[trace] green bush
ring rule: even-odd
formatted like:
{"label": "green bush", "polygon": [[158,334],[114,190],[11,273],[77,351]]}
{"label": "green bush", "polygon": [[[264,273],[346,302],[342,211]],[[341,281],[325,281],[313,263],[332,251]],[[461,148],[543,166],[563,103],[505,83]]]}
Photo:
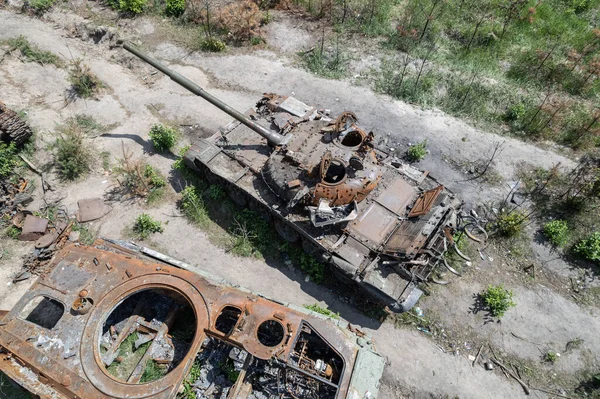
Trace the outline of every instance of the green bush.
{"label": "green bush", "polygon": [[148,238],[152,234],[157,233],[161,233],[165,230],[162,226],[161,222],[154,220],[150,215],[143,213],[137,217],[133,227],[133,231],[142,239]]}
{"label": "green bush", "polygon": [[40,15],[44,13],[50,9],[54,4],[56,0],[26,0],[22,8],[32,10],[36,14]]}
{"label": "green bush", "polygon": [[527,218],[525,214],[519,211],[502,211],[498,216],[496,220],[494,225],[497,233],[503,236],[508,237],[512,237],[518,234],[522,231],[524,226],[524,222]]}
{"label": "green bush", "polygon": [[170,127],[160,124],[154,124],[149,132],[149,136],[152,142],[154,149],[159,152],[169,151],[176,143],[178,139],[178,132],[174,128]]}
{"label": "green bush", "polygon": [[147,4],[147,0],[119,0],[118,3],[118,9],[123,12],[131,12],[137,14],[141,13],[146,5]]}
{"label": "green bush", "polygon": [[600,232],[596,232],[587,238],[581,240],[574,246],[574,252],[585,259],[596,262],[600,262]]}
{"label": "green bush", "polygon": [[216,52],[220,52],[225,50],[226,48],[226,44],[222,41],[218,39],[211,37],[209,37],[202,40],[201,44],[201,48],[203,51]]}
{"label": "green bush", "polygon": [[6,229],[6,235],[11,238],[17,240],[20,235],[22,231],[21,229],[13,225],[12,225]]}
{"label": "green bush", "polygon": [[19,164],[17,156],[17,151],[16,147],[13,143],[7,144],[0,140],[0,179],[6,179],[12,175],[14,170]]}
{"label": "green bush", "polygon": [[164,177],[154,168],[150,165],[146,164],[144,172],[144,177],[147,178],[149,183],[152,188],[158,188],[163,187],[166,185],[166,181]]}
{"label": "green bush", "polygon": [[484,303],[494,317],[502,317],[509,308],[517,305],[512,301],[513,297],[513,291],[505,289],[502,284],[494,286],[490,284],[487,289],[480,294],[481,297]]}
{"label": "green bush", "polygon": [[427,152],[426,148],[427,144],[427,140],[425,140],[421,142],[410,146],[407,151],[407,157],[410,162],[416,162],[420,161],[425,158]]}
{"label": "green bush", "polygon": [[78,130],[69,128],[68,124],[59,135],[54,145],[56,151],[55,156],[55,161],[59,169],[59,173],[63,179],[69,180],[73,180],[87,173],[90,169],[91,152],[85,144],[83,134]]}
{"label": "green bush", "polygon": [[168,16],[177,17],[178,17],[184,12],[185,8],[185,0],[166,0],[165,14]]}
{"label": "green bush", "polygon": [[569,228],[567,222],[563,220],[554,220],[545,224],[543,230],[544,234],[549,241],[555,246],[559,247],[564,245],[568,238],[569,232]]}
{"label": "green bush", "polygon": [[19,50],[20,53],[27,61],[34,62],[44,65],[52,64],[58,66],[62,65],[60,58],[56,55],[48,51],[44,51],[29,43],[27,39],[23,36],[7,40],[10,51]]}

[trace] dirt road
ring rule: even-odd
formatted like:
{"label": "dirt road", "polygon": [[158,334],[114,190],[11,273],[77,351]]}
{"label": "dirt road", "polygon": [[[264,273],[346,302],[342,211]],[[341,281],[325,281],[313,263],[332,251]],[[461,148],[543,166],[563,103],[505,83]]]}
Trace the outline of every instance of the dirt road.
{"label": "dirt road", "polygon": [[[66,11],[55,11],[42,20],[0,10],[0,40],[22,35],[41,48],[71,58],[81,57],[110,88],[94,100],[78,100],[66,105],[64,100],[69,84],[65,69],[22,62],[7,56],[0,64],[0,98],[14,109],[27,109],[29,122],[37,129],[38,148],[44,148],[54,140],[51,131],[68,118],[80,114],[90,115],[103,124],[115,124],[108,134],[91,139],[96,152],[109,151],[113,161],[121,156],[121,143],[169,176],[173,157],[150,154],[147,134],[151,125],[162,119],[201,126],[183,140],[187,142],[212,132],[230,119],[160,75],[151,75],[151,69],[134,61],[119,48],[109,50],[107,44],[97,44],[70,37],[65,27],[83,19]],[[431,153],[419,167],[429,170],[470,203],[485,201],[504,192],[506,187],[459,183],[466,177],[442,158],[477,159],[490,152],[494,142],[505,141],[505,149],[494,165],[504,179],[513,179],[520,163],[524,162],[547,168],[559,162],[566,166],[573,163],[562,156],[510,138],[501,137],[477,130],[456,119],[437,112],[422,110],[342,81],[324,80],[289,66],[285,56],[267,49],[248,54],[234,53],[216,56],[192,53],[169,42],[156,43],[149,41],[142,44],[153,54],[237,109],[244,110],[252,106],[263,92],[277,92],[331,109],[333,114],[347,109],[356,111],[363,124],[381,135],[391,135],[387,145],[405,151],[407,143],[427,139]],[[209,271],[230,282],[299,306],[320,301],[351,322],[360,325],[372,334],[379,350],[389,361],[381,388],[382,398],[424,397],[499,398],[522,397],[522,388],[499,373],[471,367],[467,351],[459,350],[455,354],[444,353],[423,333],[410,329],[398,329],[389,323],[381,324],[362,315],[321,286],[305,281],[305,276],[297,270],[253,259],[234,257],[210,243],[205,233],[188,224],[171,201],[156,208],[143,210],[165,223],[165,232],[152,238],[151,246],[170,255]],[[545,328],[559,330],[557,337],[541,329],[530,336],[527,327],[518,332],[532,339],[564,340],[576,334],[577,325],[596,325],[588,331],[600,331],[595,315],[549,292],[552,305],[539,323]],[[467,323],[475,329],[482,328],[482,321],[469,313],[472,293],[478,291],[480,282],[471,287],[472,278],[455,281],[455,288],[442,288],[422,306],[427,313],[430,306],[448,322]],[[513,327],[527,326],[545,301],[536,300],[538,287],[523,287],[518,310],[500,326],[486,327],[485,335],[509,352],[532,352],[535,348],[512,347],[517,344],[508,338]],[[53,181],[56,191],[50,196],[65,197],[62,202],[71,213],[75,211],[77,199],[103,196],[114,183],[98,166],[86,179],[70,184]],[[115,203],[115,210],[92,227],[105,237],[120,238],[143,208],[137,203]],[[0,289],[0,308],[9,308],[28,284]],[[10,259],[0,259],[3,280],[18,269],[23,250],[15,250]],[[581,356],[595,351],[592,361],[598,362],[600,338],[587,333]],[[37,152],[35,163],[50,168],[48,150]],[[137,20],[129,29],[144,26],[152,32],[152,20]],[[582,368],[588,364],[583,361],[568,364]],[[181,182],[172,180],[175,191],[181,188]],[[32,207],[41,205],[40,195]],[[569,319],[561,318],[568,313],[575,315]],[[493,275],[494,269],[480,271]],[[126,28],[123,35],[132,34]]]}

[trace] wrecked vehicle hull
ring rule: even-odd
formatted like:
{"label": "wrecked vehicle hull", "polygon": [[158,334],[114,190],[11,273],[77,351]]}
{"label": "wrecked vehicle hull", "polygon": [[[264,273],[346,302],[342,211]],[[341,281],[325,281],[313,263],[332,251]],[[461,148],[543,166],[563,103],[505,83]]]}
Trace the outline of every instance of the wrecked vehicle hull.
{"label": "wrecked vehicle hull", "polygon": [[193,267],[148,249],[99,239],[92,248],[69,244],[55,254],[47,275],[41,277],[0,322],[0,370],[34,394],[46,398],[176,398],[178,394],[191,392],[197,397],[258,398],[280,397],[301,398],[376,398],[385,360],[373,350],[368,338],[341,320],[330,320],[302,309],[294,309],[261,296],[190,271]]}
{"label": "wrecked vehicle hull", "polygon": [[329,264],[334,274],[344,282],[356,284],[392,312],[403,312],[412,308],[422,294],[417,284],[428,280],[434,269],[444,262],[444,252],[455,244],[452,235],[456,230],[457,214],[463,202],[426,172],[416,169],[375,146],[375,134],[362,129],[354,113],[346,111],[331,119],[327,110],[308,105],[294,98],[266,92],[254,108],[243,114],[224,103],[188,79],[138,50],[126,42],[124,48],[170,77],[175,82],[236,119],[211,136],[194,143],[184,155],[185,163],[211,183],[225,187],[232,200],[241,207],[248,207],[272,219],[276,231],[288,242],[301,241],[305,251],[320,261]]}

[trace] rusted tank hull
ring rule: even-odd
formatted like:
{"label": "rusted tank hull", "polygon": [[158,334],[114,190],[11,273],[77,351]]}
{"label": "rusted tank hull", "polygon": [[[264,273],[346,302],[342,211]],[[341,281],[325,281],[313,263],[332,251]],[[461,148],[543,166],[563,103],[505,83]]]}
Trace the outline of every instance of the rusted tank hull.
{"label": "rusted tank hull", "polygon": [[[49,398],[174,398],[191,369],[213,341],[245,354],[247,360],[234,385],[228,388],[231,397],[244,397],[255,389],[251,376],[261,372],[258,366],[268,362],[287,378],[285,389],[304,392],[308,389],[320,389],[332,398],[346,398],[349,393],[361,389],[362,398],[367,391],[350,383],[359,353],[371,351],[382,373],[383,359],[374,353],[364,339],[360,340],[343,325],[283,305],[247,291],[234,288],[172,265],[158,262],[130,249],[100,240],[95,247],[68,245],[55,255],[50,273],[40,278],[2,320],[0,326],[0,370],[36,395]],[[364,388],[376,394],[380,373]],[[318,359],[314,353],[329,351],[328,359]]]}

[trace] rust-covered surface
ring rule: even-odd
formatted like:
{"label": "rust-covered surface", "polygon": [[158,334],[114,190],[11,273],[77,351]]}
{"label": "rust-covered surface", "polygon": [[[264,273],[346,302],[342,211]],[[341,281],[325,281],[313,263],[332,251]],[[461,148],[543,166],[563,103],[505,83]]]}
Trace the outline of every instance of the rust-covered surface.
{"label": "rust-covered surface", "polygon": [[[356,364],[359,353],[370,352],[360,358],[376,359],[376,367],[382,368],[384,360],[374,352],[366,338],[359,338],[343,324],[295,310],[250,292],[212,281],[193,272],[145,258],[129,249],[100,240],[92,247],[68,244],[54,256],[47,275],[41,277],[0,322],[0,370],[35,394],[45,398],[175,398],[182,389],[198,389],[204,398],[219,393],[228,398],[256,398],[273,389],[279,390],[282,398],[346,398],[350,391],[355,398],[376,397],[381,370],[358,386],[351,385],[353,370],[365,370]],[[227,366],[229,379],[195,376],[198,380],[181,385],[193,366],[217,372]],[[210,363],[220,357],[217,369]]]}

